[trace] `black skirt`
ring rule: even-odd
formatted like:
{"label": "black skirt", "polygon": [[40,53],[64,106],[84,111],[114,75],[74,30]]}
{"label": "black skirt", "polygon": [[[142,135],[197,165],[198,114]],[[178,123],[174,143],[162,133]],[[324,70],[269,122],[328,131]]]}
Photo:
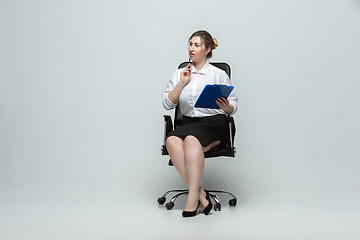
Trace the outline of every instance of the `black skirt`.
{"label": "black skirt", "polygon": [[220,141],[220,145],[226,145],[229,140],[229,129],[228,122],[225,115],[221,114],[215,116],[191,118],[184,115],[182,125],[179,126],[174,130],[167,135],[167,137],[172,136],[176,136],[184,138],[190,135],[196,137],[200,142],[203,147],[205,147],[212,143],[216,141]]}

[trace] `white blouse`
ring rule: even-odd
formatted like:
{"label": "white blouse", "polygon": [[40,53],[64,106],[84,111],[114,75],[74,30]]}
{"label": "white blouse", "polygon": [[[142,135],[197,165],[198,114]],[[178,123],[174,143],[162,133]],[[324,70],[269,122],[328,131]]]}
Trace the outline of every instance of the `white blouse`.
{"label": "white blouse", "polygon": [[[212,116],[218,114],[226,114],[223,110],[219,109],[197,108],[193,108],[196,102],[204,87],[208,84],[213,84],[232,85],[231,81],[226,72],[212,65],[207,62],[201,70],[198,72],[192,64],[191,71],[191,77],[189,83],[184,87],[182,91],[179,99],[180,107],[181,112],[186,116],[191,117],[201,117]],[[173,103],[169,100],[168,95],[174,88],[180,80],[180,73],[185,69],[183,68],[175,71],[168,83],[162,97],[163,97],[163,105],[165,109],[169,110],[175,108],[177,105],[177,103]],[[228,96],[228,100],[234,107],[234,111],[230,114],[234,114],[237,110],[237,102],[238,98],[233,92]]]}

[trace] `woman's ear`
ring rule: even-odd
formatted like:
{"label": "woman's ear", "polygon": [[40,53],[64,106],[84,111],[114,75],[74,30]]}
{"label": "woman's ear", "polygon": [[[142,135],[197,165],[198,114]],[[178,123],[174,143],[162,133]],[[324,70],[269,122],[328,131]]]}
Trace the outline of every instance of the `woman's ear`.
{"label": "woman's ear", "polygon": [[206,55],[211,51],[211,47],[208,47],[206,51]]}

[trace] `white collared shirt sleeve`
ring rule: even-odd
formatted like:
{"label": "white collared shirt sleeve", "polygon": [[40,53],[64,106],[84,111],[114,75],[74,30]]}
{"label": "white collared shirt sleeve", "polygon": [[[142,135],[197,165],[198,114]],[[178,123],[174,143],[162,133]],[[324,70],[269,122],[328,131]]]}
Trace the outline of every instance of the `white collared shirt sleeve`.
{"label": "white collared shirt sleeve", "polygon": [[165,91],[162,96],[163,107],[167,110],[169,110],[174,109],[177,105],[177,103],[173,103],[169,100],[168,95],[174,88],[177,84],[178,82],[176,80],[176,73],[179,71],[177,71],[173,74],[172,78],[169,81],[166,87]]}

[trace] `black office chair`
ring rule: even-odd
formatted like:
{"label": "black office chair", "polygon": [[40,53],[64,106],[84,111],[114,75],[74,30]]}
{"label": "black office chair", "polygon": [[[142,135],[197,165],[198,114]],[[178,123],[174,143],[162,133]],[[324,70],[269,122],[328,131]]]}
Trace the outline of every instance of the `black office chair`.
{"label": "black office chair", "polygon": [[[233,117],[228,115],[227,118],[229,125],[229,139],[228,143],[224,146],[219,146],[215,147],[204,153],[205,158],[219,157],[222,156],[231,157],[235,157],[236,150],[234,146],[234,139],[236,130]],[[167,135],[174,129],[178,126],[182,124],[183,116],[178,104],[175,110],[174,121],[174,125],[172,122],[171,116],[167,115],[164,115],[164,141],[161,149],[162,155],[169,155],[165,145],[165,140]],[[178,197],[189,192],[186,188],[183,190],[170,190],[157,199],[159,204],[164,204],[166,200],[166,196],[171,193],[176,193],[166,205],[165,204],[166,209],[170,210],[174,207],[175,201]],[[234,206],[237,204],[237,200],[236,196],[231,193],[227,191],[217,190],[208,190],[211,198],[215,201],[214,208],[215,211],[221,211],[221,205],[220,201],[218,197],[215,193],[222,193],[231,195],[233,197],[229,201],[229,206]],[[230,66],[226,63],[209,63],[223,70],[227,73],[230,78],[231,72]],[[189,62],[182,62],[178,68],[186,67]],[[168,165],[170,166],[174,166],[170,158]]]}

